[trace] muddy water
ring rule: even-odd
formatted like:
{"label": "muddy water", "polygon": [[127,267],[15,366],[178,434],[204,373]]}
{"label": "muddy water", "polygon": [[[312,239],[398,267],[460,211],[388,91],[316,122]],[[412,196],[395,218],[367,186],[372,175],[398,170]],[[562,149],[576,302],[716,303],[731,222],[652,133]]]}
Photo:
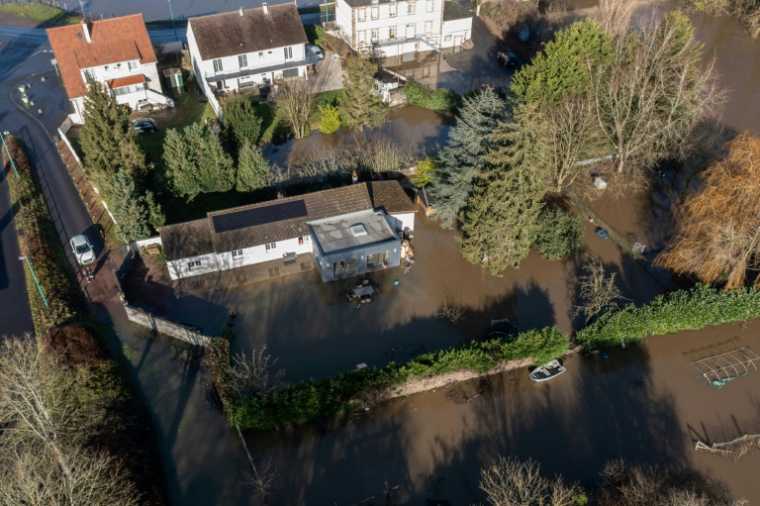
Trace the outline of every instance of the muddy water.
{"label": "muddy water", "polygon": [[[730,484],[736,494],[760,504],[759,455],[734,463],[716,456],[694,453],[692,437],[727,440],[742,432],[757,432],[760,413],[760,372],[717,390],[697,383],[687,355],[690,350],[738,337],[760,352],[760,321],[746,327],[729,326],[647,340],[645,345],[615,352],[606,360],[598,356],[571,360],[566,375],[542,386],[527,381],[524,370],[506,374],[493,379],[491,391],[466,404],[453,404],[444,389],[393,402],[363,417],[349,416],[312,427],[297,428],[273,434],[247,434],[248,442],[256,457],[274,457],[279,473],[273,504],[350,504],[382,490],[384,480],[400,487],[397,504],[425,504],[426,499],[450,500],[451,504],[469,504],[482,498],[477,488],[477,470],[498,453],[537,458],[547,473],[561,472],[571,479],[591,480],[606,460],[621,456],[639,461],[690,465]],[[383,362],[382,352],[400,343],[429,338],[431,347],[478,334],[492,316],[510,315],[523,329],[555,322],[567,331],[568,281],[572,266],[529,258],[521,268],[498,279],[460,261],[452,235],[421,219],[416,235],[419,261],[394,293],[384,291],[360,316],[324,302],[324,319],[313,306],[322,294],[306,280],[286,280],[250,293],[221,293],[200,303],[239,304],[252,314],[241,314],[240,348],[282,340],[281,353],[303,348],[307,353],[281,357],[289,375],[320,375],[364,361]],[[247,460],[235,435],[207,400],[204,372],[172,360],[166,343],[140,339],[141,332],[122,321],[117,321],[131,364],[157,424],[173,505],[249,505],[250,493],[242,482]],[[718,68],[732,92],[723,120],[735,129],[758,130],[758,45],[732,20],[696,16],[697,34],[706,43],[706,52],[718,54]],[[636,300],[648,300],[660,288],[621,255],[616,246],[593,235],[593,226],[589,223],[585,244],[609,266],[624,275],[627,293]],[[464,321],[464,330],[455,329],[434,317],[437,304],[447,291],[471,309],[472,319]],[[619,216],[620,227],[638,230],[630,208],[612,206],[603,213]],[[299,323],[300,311],[287,302],[290,296],[300,297],[311,317],[308,323]],[[419,126],[429,130],[425,137],[435,138],[436,126],[432,120]],[[269,323],[275,331],[270,334],[257,317]],[[405,133],[415,134],[414,124]]]}
{"label": "muddy water", "polygon": [[406,106],[392,110],[386,123],[380,127],[371,130],[365,129],[364,133],[356,132],[343,127],[333,134],[326,135],[316,132],[306,138],[298,140],[292,139],[281,145],[270,145],[265,148],[264,155],[272,163],[283,167],[289,164],[298,164],[306,160],[315,160],[328,157],[330,152],[355,150],[369,139],[379,138],[390,139],[409,155],[415,158],[434,151],[445,143],[450,128],[454,123],[453,114],[437,111],[433,111],[414,106]]}

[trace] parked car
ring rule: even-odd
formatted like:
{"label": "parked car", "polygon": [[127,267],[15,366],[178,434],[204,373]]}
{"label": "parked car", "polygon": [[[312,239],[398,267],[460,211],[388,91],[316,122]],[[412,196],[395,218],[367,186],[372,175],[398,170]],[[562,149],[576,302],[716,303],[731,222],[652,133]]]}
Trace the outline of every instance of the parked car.
{"label": "parked car", "polygon": [[70,240],[70,244],[72,251],[76,258],[78,263],[83,266],[94,262],[96,258],[93,247],[85,235],[77,235]]}
{"label": "parked car", "polygon": [[311,54],[317,57],[318,60],[323,60],[324,58],[324,54],[321,48],[315,45],[311,44],[307,44],[307,51]]}
{"label": "parked car", "polygon": [[133,129],[138,133],[143,133],[152,134],[157,131],[157,124],[153,119],[145,118],[143,119],[134,120],[132,124]]}

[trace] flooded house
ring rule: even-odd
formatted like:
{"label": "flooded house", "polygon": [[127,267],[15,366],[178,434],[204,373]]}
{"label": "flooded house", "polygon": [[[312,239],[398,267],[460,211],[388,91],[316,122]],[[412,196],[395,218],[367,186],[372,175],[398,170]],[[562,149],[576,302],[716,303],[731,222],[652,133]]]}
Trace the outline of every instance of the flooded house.
{"label": "flooded house", "polygon": [[416,207],[397,181],[378,181],[352,185],[210,213],[203,219],[163,227],[160,232],[170,277],[175,280],[259,264],[274,271],[295,264],[305,257],[309,257],[310,263],[301,263],[302,268],[315,264],[324,282],[397,266],[404,252],[402,241],[414,228]]}

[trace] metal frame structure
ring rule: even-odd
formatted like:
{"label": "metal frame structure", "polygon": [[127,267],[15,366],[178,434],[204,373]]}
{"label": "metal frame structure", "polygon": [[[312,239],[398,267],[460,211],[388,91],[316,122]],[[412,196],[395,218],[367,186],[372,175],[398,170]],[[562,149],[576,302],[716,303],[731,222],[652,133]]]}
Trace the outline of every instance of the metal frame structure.
{"label": "metal frame structure", "polygon": [[760,364],[760,356],[748,347],[744,345],[731,349],[720,351],[720,347],[711,348],[719,352],[692,361],[691,365],[695,367],[699,372],[703,382],[710,386],[721,388],[730,382],[738,378],[748,375],[750,372],[757,371]]}

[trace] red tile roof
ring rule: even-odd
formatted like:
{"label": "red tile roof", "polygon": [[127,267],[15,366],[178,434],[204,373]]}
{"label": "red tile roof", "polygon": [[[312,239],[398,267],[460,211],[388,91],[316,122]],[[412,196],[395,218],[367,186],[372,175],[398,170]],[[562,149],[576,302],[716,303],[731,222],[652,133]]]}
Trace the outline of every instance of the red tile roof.
{"label": "red tile roof", "polygon": [[129,76],[108,81],[108,85],[110,89],[113,89],[146,82],[145,76],[141,74],[137,75]]}
{"label": "red tile roof", "polygon": [[68,95],[70,99],[83,96],[87,93],[85,82],[80,73],[81,69],[133,60],[140,60],[142,64],[158,62],[141,14],[94,21],[89,24],[91,43],[87,42],[83,24],[65,26],[47,29],[47,33]]}

